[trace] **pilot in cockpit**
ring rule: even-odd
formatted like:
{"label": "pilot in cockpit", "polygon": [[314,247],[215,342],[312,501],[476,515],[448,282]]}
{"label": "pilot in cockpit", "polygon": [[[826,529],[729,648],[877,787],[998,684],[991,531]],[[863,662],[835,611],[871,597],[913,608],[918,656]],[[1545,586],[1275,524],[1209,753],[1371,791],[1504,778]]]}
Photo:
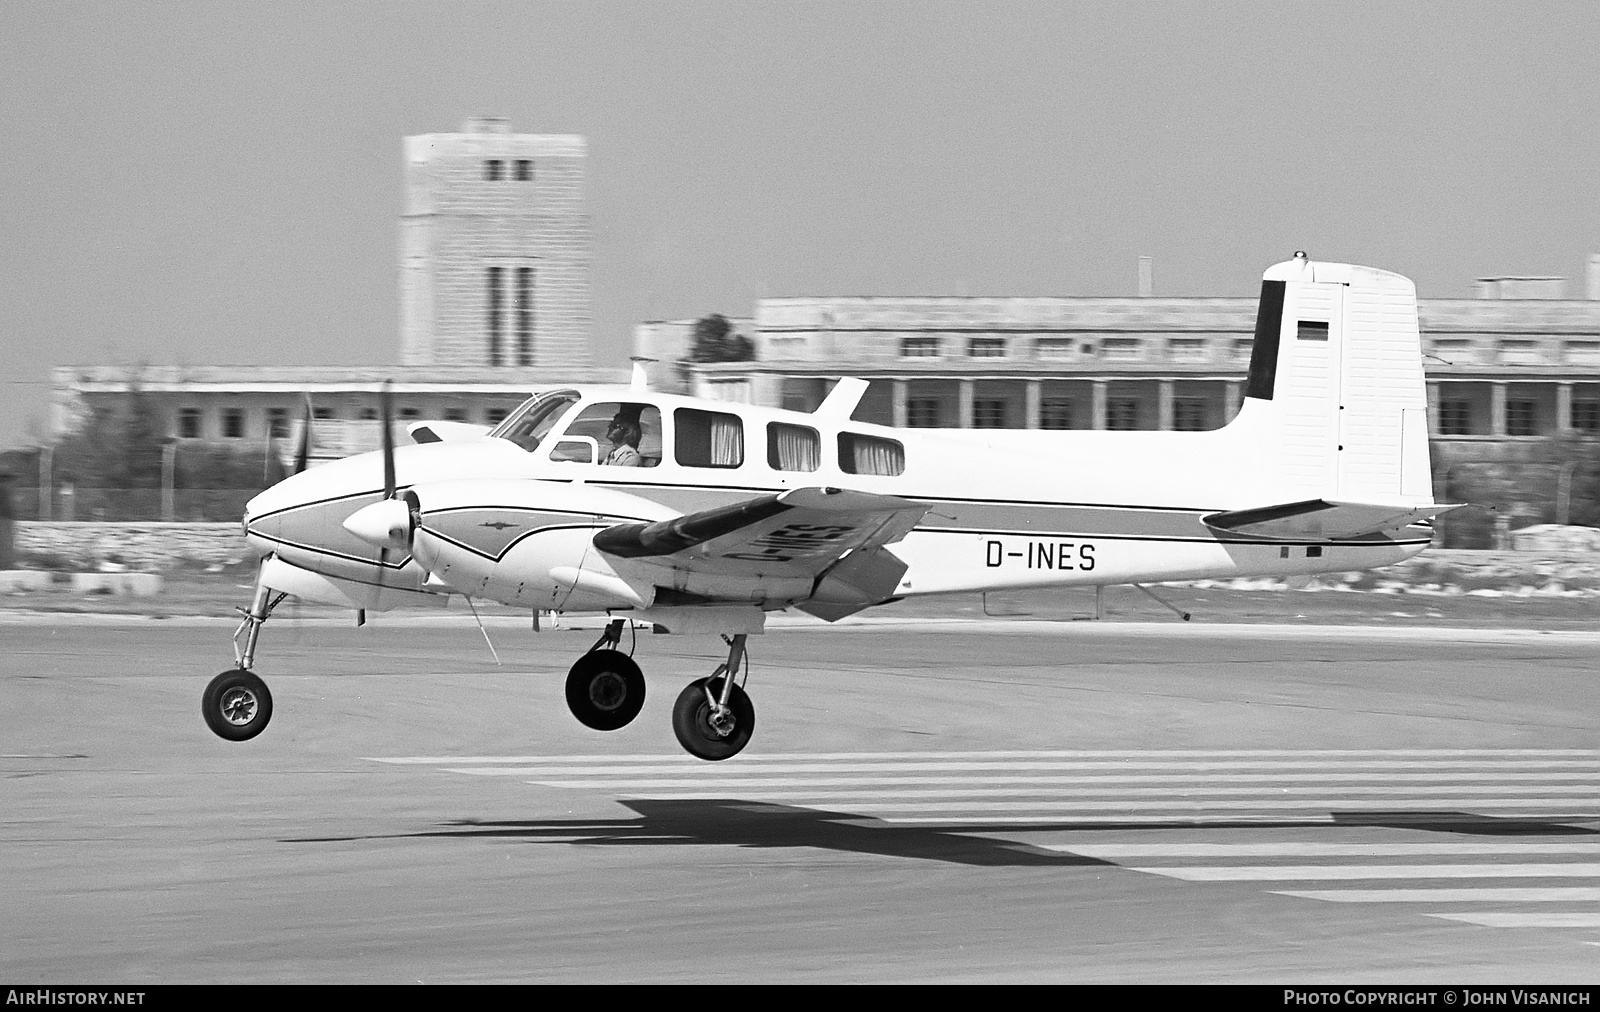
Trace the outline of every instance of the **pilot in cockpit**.
{"label": "pilot in cockpit", "polygon": [[642,433],[639,416],[640,405],[623,405],[610,422],[606,434],[612,445],[612,449],[603,461],[604,465],[637,467],[642,465],[643,459],[638,449]]}

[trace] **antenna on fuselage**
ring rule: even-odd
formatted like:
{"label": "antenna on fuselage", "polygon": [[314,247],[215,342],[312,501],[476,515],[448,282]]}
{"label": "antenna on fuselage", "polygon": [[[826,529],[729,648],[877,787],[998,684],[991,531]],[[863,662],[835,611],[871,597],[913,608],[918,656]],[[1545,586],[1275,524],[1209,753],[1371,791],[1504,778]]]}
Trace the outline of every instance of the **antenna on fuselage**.
{"label": "antenna on fuselage", "polygon": [[647,392],[650,388],[649,378],[646,368],[646,363],[655,363],[658,359],[642,356],[631,356],[630,360],[633,364],[630,388],[636,392]]}
{"label": "antenna on fuselage", "polygon": [[857,377],[841,377],[813,413],[818,416],[848,418],[852,415],[869,386],[868,381]]}

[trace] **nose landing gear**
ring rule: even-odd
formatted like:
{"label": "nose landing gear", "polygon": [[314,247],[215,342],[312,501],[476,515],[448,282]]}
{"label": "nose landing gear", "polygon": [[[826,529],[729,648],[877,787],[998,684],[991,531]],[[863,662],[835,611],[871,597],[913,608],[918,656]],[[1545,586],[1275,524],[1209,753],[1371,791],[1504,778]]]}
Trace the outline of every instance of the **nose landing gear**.
{"label": "nose landing gear", "polygon": [[[273,706],[271,694],[263,680],[252,671],[255,650],[261,627],[271,613],[287,596],[284,592],[273,596],[270,588],[258,582],[252,605],[248,610],[240,609],[244,618],[234,635],[236,667],[217,675],[207,686],[202,695],[202,715],[209,728],[220,737],[233,741],[247,740],[261,733],[270,721]],[[239,645],[241,635],[245,638],[242,650]]]}

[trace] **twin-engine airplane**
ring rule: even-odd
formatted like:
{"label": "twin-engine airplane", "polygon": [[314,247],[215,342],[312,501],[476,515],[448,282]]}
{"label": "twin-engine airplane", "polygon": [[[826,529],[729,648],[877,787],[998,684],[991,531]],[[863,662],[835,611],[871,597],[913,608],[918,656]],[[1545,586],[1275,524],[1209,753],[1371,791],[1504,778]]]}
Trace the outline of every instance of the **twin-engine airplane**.
{"label": "twin-engine airplane", "polygon": [[254,598],[235,637],[237,664],[205,689],[202,713],[217,735],[239,741],[260,734],[271,716],[271,695],[252,669],[261,625],[287,595],[377,611],[453,593],[546,612],[604,612],[612,618],[603,635],[571,668],[565,691],[572,714],[592,729],[621,729],[641,711],[646,685],[639,666],[618,647],[626,620],[648,621],[676,633],[720,633],[728,643],[727,662],[683,690],[674,706],[673,729],[686,751],[712,761],[736,755],[751,738],[755,710],[738,680],[747,636],[762,631],[767,614],[793,607],[831,621],[908,595],[1358,570],[1394,564],[1423,550],[1432,538],[1427,519],[1451,507],[1433,502],[1424,383],[1414,286],[1402,276],[1366,267],[1311,262],[1301,253],[1264,273],[1245,399],[1230,425],[1204,432],[895,429],[850,420],[866,383],[844,378],[813,413],[695,399],[651,391],[643,384],[542,391],[485,436],[472,433],[355,456],[296,474],[251,500],[244,521],[247,540],[263,557]]}

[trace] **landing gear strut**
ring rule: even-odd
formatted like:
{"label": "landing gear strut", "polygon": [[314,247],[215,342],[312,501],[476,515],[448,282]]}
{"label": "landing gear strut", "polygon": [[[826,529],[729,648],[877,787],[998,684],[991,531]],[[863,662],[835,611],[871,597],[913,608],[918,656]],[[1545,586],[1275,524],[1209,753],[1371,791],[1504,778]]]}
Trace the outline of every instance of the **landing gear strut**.
{"label": "landing gear strut", "polygon": [[673,727],[680,744],[692,755],[710,761],[719,761],[737,754],[748,744],[754,729],[754,709],[747,693],[734,681],[744,660],[746,633],[725,638],[729,646],[728,660],[717,668],[710,677],[692,682],[680,693],[674,705]]}
{"label": "landing gear strut", "polygon": [[583,724],[594,729],[608,731],[626,726],[640,713],[645,699],[645,682],[639,666],[627,655],[618,650],[624,620],[617,619],[610,622],[600,638],[570,669],[566,684],[566,696],[570,711]]}
{"label": "landing gear strut", "polygon": [[[273,594],[272,590],[258,581],[254,598],[249,610],[239,609],[244,618],[234,635],[236,667],[218,675],[207,686],[202,696],[202,715],[209,728],[220,737],[234,741],[249,740],[264,731],[272,715],[272,697],[265,683],[252,670],[255,651],[261,627],[272,612],[288,595],[283,593]],[[242,635],[244,640],[242,650],[239,643]]]}

